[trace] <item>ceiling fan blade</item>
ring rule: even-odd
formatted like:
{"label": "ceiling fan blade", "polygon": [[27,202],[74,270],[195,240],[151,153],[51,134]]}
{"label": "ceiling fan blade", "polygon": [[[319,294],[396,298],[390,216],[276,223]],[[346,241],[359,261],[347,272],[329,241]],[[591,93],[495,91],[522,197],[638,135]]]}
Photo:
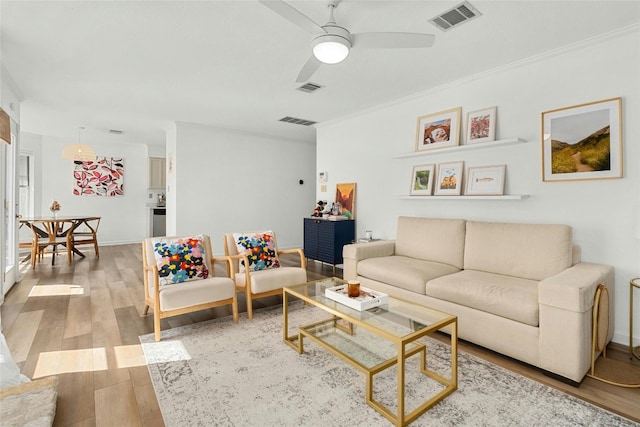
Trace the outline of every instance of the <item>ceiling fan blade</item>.
{"label": "ceiling fan blade", "polygon": [[368,48],[420,48],[431,47],[435,41],[435,36],[431,34],[392,32],[372,32],[370,33],[361,33],[351,34],[353,46]]}
{"label": "ceiling fan blade", "polygon": [[283,1],[277,0],[260,0],[261,3],[282,17],[306,31],[313,34],[321,34],[326,32],[321,26],[288,4]]}
{"label": "ceiling fan blade", "polygon": [[306,62],[300,72],[295,82],[304,82],[308,81],[311,76],[315,73],[322,64],[316,57],[312,55]]}

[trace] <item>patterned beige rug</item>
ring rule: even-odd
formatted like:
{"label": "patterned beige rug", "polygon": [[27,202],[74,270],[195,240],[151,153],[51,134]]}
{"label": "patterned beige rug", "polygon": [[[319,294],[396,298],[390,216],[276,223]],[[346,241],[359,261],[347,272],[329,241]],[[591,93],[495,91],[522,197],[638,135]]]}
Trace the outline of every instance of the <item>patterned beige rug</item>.
{"label": "patterned beige rug", "polygon": [[[365,402],[365,375],[312,342],[305,339],[305,353],[301,355],[282,342],[282,308],[257,310],[252,321],[242,317],[237,325],[227,318],[210,321],[163,331],[161,342],[155,344],[152,333],[140,338],[166,426],[389,426],[389,422]],[[634,426],[638,424],[463,352],[459,352],[459,389],[413,422],[411,426]],[[417,357],[412,357],[407,364],[407,405],[410,409],[441,388],[438,384],[418,374]],[[390,369],[375,377],[374,397],[393,408],[396,388],[395,369]],[[444,374],[448,372],[450,347],[428,338],[428,364],[430,369]],[[314,307],[297,305],[290,314],[292,325],[306,324],[325,315]]]}

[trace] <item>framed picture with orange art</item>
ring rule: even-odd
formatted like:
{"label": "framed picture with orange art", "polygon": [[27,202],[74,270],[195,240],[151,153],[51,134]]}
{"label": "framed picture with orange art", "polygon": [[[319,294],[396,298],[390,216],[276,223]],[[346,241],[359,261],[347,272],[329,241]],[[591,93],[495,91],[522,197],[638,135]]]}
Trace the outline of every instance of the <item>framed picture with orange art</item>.
{"label": "framed picture with orange art", "polygon": [[355,207],[356,187],[356,183],[341,183],[336,185],[336,197],[335,201],[341,205],[341,214],[345,216],[350,219],[355,219]]}
{"label": "framed picture with orange art", "polygon": [[453,162],[438,164],[437,167],[437,176],[434,195],[459,195],[461,194],[464,165],[463,160],[458,162]]}

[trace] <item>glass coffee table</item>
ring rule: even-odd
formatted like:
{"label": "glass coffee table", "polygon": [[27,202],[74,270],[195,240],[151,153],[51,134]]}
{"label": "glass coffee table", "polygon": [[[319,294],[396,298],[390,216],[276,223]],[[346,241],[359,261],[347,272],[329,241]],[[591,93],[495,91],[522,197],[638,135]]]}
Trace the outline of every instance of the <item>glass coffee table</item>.
{"label": "glass coffee table", "polygon": [[[390,297],[388,304],[363,311],[356,310],[325,297],[325,289],[347,283],[335,277],[283,288],[284,342],[300,353],[304,353],[304,337],[308,338],[349,363],[366,374],[366,402],[397,426],[406,426],[457,389],[457,317],[449,314]],[[405,394],[406,362],[408,358],[419,354],[420,371],[423,375],[440,384],[437,392],[406,414],[405,408]],[[442,329],[450,335],[450,364],[448,378],[428,368],[426,360],[426,343],[420,339]],[[396,365],[397,369],[396,413],[374,398],[374,376]],[[290,334],[289,307],[291,296],[301,299],[307,304],[320,308],[323,312],[320,320],[304,325],[297,325],[297,334]]]}

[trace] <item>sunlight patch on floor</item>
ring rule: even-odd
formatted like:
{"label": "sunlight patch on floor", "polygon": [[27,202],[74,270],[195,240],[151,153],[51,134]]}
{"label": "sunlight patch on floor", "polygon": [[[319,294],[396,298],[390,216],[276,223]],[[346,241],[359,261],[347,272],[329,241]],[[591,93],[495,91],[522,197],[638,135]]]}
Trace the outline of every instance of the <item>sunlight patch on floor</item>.
{"label": "sunlight patch on floor", "polygon": [[117,367],[118,368],[125,368],[141,366],[146,366],[146,361],[141,345],[136,345],[118,346],[114,347],[114,351]]}
{"label": "sunlight patch on floor", "polygon": [[181,341],[159,341],[161,342],[143,343],[142,346],[147,363],[151,364],[185,360],[189,360],[192,358]]}
{"label": "sunlight patch on floor", "polygon": [[105,347],[97,348],[59,351],[45,352],[40,353],[38,361],[33,375],[33,379],[37,378],[65,373],[99,371],[107,370],[108,368],[106,352]]}
{"label": "sunlight patch on floor", "polygon": [[79,295],[84,295],[84,287],[79,285],[63,284],[59,284],[55,285],[40,285],[32,287],[28,297],[49,296]]}

